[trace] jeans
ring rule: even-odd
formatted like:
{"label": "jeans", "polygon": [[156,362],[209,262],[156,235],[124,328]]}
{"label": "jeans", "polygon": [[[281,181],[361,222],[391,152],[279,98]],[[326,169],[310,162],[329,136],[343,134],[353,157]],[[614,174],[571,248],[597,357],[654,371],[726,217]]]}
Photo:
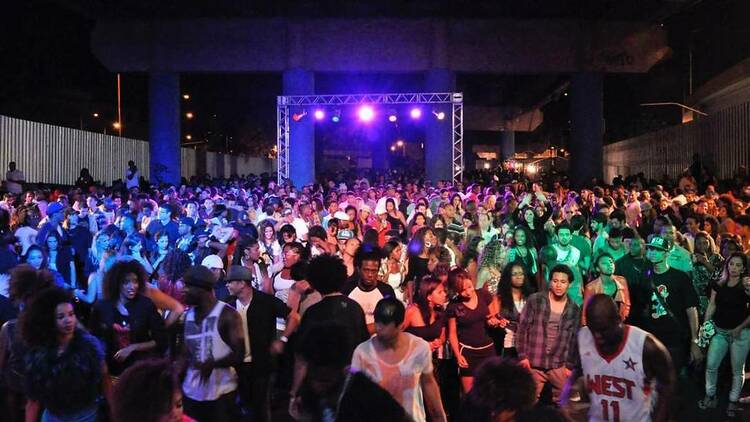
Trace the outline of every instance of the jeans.
{"label": "jeans", "polygon": [[707,396],[715,396],[719,365],[729,349],[730,354],[732,374],[732,382],[729,396],[729,400],[733,402],[737,401],[743,386],[744,380],[744,366],[746,357],[750,348],[750,329],[743,329],[738,339],[733,337],[730,330],[727,330],[716,327],[716,333],[711,340],[708,350],[706,364],[706,383],[705,388]]}

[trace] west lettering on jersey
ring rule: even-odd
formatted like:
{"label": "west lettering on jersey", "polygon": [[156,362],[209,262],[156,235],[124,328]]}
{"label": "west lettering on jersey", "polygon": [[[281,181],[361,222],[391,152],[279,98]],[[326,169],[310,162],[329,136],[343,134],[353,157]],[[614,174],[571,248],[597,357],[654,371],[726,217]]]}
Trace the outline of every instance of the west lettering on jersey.
{"label": "west lettering on jersey", "polygon": [[598,395],[608,396],[618,398],[623,398],[632,399],[632,388],[637,385],[634,381],[624,378],[607,375],[596,375],[592,378],[589,374],[586,377],[586,384],[588,389]]}

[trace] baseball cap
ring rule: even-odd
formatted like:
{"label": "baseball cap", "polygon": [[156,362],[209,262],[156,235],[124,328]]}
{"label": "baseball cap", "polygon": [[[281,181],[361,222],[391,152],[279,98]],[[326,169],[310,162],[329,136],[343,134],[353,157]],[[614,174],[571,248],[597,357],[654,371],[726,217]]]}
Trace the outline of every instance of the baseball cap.
{"label": "baseball cap", "polygon": [[249,282],[253,280],[253,275],[249,269],[241,265],[231,265],[224,280],[229,281],[245,281]]}
{"label": "baseball cap", "polygon": [[223,269],[224,267],[223,263],[221,259],[218,255],[213,254],[207,256],[202,260],[201,265],[202,266],[209,269],[214,269],[219,268]]}
{"label": "baseball cap", "polygon": [[342,211],[337,211],[336,213],[335,211],[333,218],[335,218],[341,221],[349,221],[349,215]]}
{"label": "baseball cap", "polygon": [[340,240],[347,240],[353,238],[354,236],[353,232],[345,229],[346,230],[339,230],[337,233],[337,239]]}
{"label": "baseball cap", "polygon": [[648,244],[647,247],[650,248],[659,249],[664,251],[668,251],[672,249],[672,242],[669,240],[659,236],[654,236]]}
{"label": "baseball cap", "polygon": [[53,202],[48,205],[48,206],[46,210],[46,214],[49,216],[61,211],[65,208],[64,207],[61,203],[57,202]]}
{"label": "baseball cap", "polygon": [[215,280],[214,276],[209,269],[203,266],[195,266],[188,269],[183,276],[183,281],[185,285],[198,287],[208,290],[214,288]]}

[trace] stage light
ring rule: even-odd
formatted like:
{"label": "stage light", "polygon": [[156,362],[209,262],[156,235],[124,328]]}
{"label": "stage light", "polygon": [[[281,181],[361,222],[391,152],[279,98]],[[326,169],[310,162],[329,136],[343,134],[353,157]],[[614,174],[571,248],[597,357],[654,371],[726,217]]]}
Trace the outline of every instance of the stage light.
{"label": "stage light", "polygon": [[307,114],[306,110],[301,113],[297,114],[293,114],[292,117],[293,121],[298,122],[304,118]]}
{"label": "stage light", "polygon": [[93,113],[93,115],[91,115],[95,118],[98,118],[99,117],[99,113]]}
{"label": "stage light", "polygon": [[404,145],[404,141],[402,140],[398,140],[396,144],[397,144],[398,147],[403,147]]}
{"label": "stage light", "polygon": [[484,164],[484,169],[488,169],[487,170],[491,168],[491,167],[490,163],[486,162]]}
{"label": "stage light", "polygon": [[389,122],[393,122],[392,123],[397,121],[397,116],[394,114],[390,114],[388,118]]}
{"label": "stage light", "polygon": [[186,137],[187,140],[192,140],[192,136],[189,134],[187,134]]}
{"label": "stage light", "polygon": [[324,111],[319,109],[314,112],[314,116],[316,120],[320,120],[324,119],[325,115],[325,113]]}
{"label": "stage light", "polygon": [[441,111],[434,110],[433,113],[438,120],[444,120],[445,116],[445,113]]}
{"label": "stage light", "polygon": [[390,149],[393,153],[394,152],[396,151],[396,146],[391,146]]}
{"label": "stage light", "polygon": [[361,121],[367,122],[371,121],[374,117],[374,111],[372,107],[366,105],[361,107],[358,111],[358,115]]}
{"label": "stage light", "polygon": [[537,171],[537,166],[533,164],[530,164],[526,166],[526,171],[530,174],[535,174]]}
{"label": "stage light", "polygon": [[421,109],[417,108],[413,108],[412,110],[411,108],[410,114],[411,118],[416,119],[420,118],[422,114]]}
{"label": "stage light", "polygon": [[114,129],[119,129],[121,128],[121,124],[118,122],[114,122],[112,125]]}
{"label": "stage light", "polygon": [[192,119],[194,116],[195,115],[191,112],[187,112],[185,115],[186,118],[188,119]]}
{"label": "stage light", "polygon": [[340,121],[340,117],[341,111],[339,110],[335,110],[332,115],[331,120],[333,123],[337,123]]}
{"label": "stage light", "polygon": [[188,100],[190,99],[190,95],[186,93],[184,94],[182,95],[184,96],[182,96],[184,100]]}

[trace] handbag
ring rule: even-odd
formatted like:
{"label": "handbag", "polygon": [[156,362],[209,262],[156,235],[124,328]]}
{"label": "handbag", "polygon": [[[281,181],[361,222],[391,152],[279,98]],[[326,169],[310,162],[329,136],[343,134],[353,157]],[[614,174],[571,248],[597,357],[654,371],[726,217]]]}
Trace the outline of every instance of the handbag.
{"label": "handbag", "polygon": [[706,320],[701,325],[699,329],[698,336],[695,342],[699,347],[704,348],[708,347],[710,341],[716,333],[715,325],[712,320]]}

